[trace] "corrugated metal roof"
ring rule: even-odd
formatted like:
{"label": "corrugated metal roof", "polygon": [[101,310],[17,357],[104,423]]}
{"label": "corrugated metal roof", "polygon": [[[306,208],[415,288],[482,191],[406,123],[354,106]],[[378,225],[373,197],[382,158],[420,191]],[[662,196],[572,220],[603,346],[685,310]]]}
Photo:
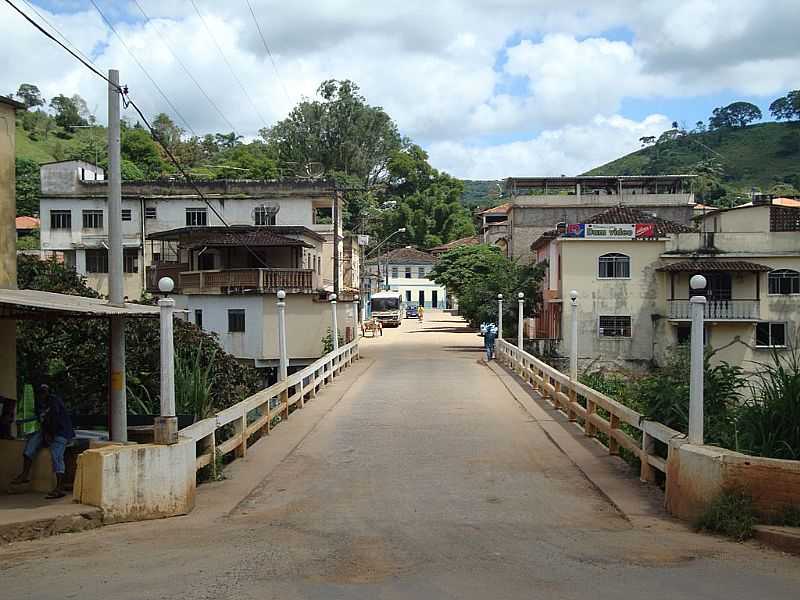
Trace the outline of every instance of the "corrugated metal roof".
{"label": "corrugated metal roof", "polygon": [[114,316],[135,317],[157,317],[160,311],[159,306],[125,303],[123,307],[110,305],[106,300],[35,290],[0,289],[0,315],[23,318],[27,315],[34,316],[38,313],[47,312],[61,313],[70,316],[93,317],[110,317]]}
{"label": "corrugated metal roof", "polygon": [[730,261],[707,259],[691,260],[676,262],[659,267],[657,270],[667,272],[704,272],[715,271],[738,272],[755,272],[768,271],[772,270],[770,267],[755,263],[744,261]]}

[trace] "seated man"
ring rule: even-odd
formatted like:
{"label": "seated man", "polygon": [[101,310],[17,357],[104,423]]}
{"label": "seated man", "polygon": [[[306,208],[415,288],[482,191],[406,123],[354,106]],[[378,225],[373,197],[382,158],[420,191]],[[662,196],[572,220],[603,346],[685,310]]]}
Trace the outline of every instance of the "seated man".
{"label": "seated man", "polygon": [[42,384],[39,389],[40,393],[40,401],[38,406],[39,420],[42,427],[27,440],[23,454],[23,472],[11,483],[16,484],[28,483],[30,479],[30,473],[35,456],[40,448],[47,445],[50,450],[53,470],[56,476],[56,487],[45,497],[49,499],[65,497],[64,484],[65,465],[64,455],[67,444],[74,436],[71,420],[62,399],[57,395],[50,393],[49,386]]}

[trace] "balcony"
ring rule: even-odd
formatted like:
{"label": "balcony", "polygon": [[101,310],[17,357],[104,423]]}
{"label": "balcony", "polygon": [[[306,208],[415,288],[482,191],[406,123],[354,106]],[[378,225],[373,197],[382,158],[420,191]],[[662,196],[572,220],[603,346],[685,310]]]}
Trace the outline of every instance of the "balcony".
{"label": "balcony", "polygon": [[170,276],[175,282],[175,292],[185,294],[231,294],[254,293],[274,293],[281,290],[291,293],[314,293],[319,287],[319,277],[313,270],[307,269],[277,268],[250,268],[215,270],[189,271],[186,264],[163,264],[148,268],[148,291],[157,292],[157,282],[161,277]]}
{"label": "balcony", "polygon": [[[760,300],[708,300],[705,306],[704,319],[708,321],[760,321]],[[689,299],[668,300],[668,319],[679,321],[691,319],[691,307]]]}

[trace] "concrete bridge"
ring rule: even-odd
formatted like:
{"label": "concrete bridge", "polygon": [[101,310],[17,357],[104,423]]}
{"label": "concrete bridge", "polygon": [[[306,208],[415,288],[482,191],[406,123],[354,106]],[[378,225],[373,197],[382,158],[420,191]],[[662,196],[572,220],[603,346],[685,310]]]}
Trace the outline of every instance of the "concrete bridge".
{"label": "concrete bridge", "polygon": [[739,544],[696,533],[663,515],[659,490],[630,475],[598,445],[569,429],[534,397],[521,398],[511,375],[482,363],[481,340],[456,317],[430,312],[428,323],[408,322],[380,338],[363,340],[360,359],[306,406],[226,469],[226,480],[199,486],[196,509],[186,517],[121,525],[0,547],[0,589],[4,598],[113,598],[362,599],[526,598],[580,599],[631,598],[710,599],[797,598],[800,587],[800,560],[749,543]]}

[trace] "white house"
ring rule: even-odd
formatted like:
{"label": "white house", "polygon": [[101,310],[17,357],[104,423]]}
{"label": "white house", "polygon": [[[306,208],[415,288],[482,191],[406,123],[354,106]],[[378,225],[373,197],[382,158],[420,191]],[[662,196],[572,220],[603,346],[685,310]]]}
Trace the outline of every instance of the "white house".
{"label": "white house", "polygon": [[371,278],[371,292],[387,288],[393,291],[398,291],[402,294],[405,303],[431,308],[443,309],[447,307],[447,293],[445,288],[431,280],[428,276],[436,260],[433,255],[409,246],[392,250],[378,257],[370,263],[371,267],[370,271],[374,273],[379,272],[381,278],[375,277]]}

